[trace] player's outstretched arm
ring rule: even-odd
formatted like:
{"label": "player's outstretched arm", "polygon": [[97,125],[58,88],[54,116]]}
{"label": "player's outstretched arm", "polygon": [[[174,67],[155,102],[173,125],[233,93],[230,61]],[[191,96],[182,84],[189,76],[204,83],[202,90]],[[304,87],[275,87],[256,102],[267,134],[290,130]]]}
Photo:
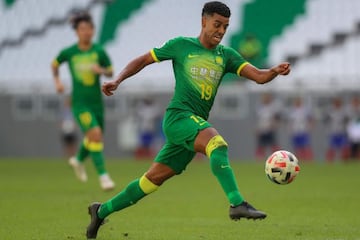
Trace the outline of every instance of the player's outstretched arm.
{"label": "player's outstretched arm", "polygon": [[115,91],[120,83],[126,79],[134,75],[140,71],[146,66],[155,62],[153,58],[150,53],[150,52],[136,58],[128,63],[126,67],[121,71],[117,78],[111,81],[103,83],[102,90],[103,91],[105,95],[109,96],[113,95],[113,91]]}
{"label": "player's outstretched arm", "polygon": [[271,81],[276,77],[279,75],[285,75],[289,74],[291,69],[290,64],[291,63],[285,62],[280,64],[269,69],[259,69],[250,64],[246,65],[242,70],[240,75],[254,81],[259,84],[263,84]]}

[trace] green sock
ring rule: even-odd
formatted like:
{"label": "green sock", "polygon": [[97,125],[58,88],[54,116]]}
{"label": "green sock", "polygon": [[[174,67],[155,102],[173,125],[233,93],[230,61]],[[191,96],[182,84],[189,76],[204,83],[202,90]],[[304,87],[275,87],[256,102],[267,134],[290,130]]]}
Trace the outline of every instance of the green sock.
{"label": "green sock", "polygon": [[80,147],[77,153],[77,156],[76,157],[79,162],[84,162],[84,160],[87,159],[85,158],[89,156],[89,150],[85,147],[84,142],[82,142]]}
{"label": "green sock", "polygon": [[213,173],[217,178],[229,201],[231,205],[235,206],[240,204],[245,200],[239,191],[232,169],[229,163],[228,156],[228,151],[227,147],[223,146],[213,150],[210,157],[210,161],[211,169]]}
{"label": "green sock", "polygon": [[98,216],[103,219],[112,213],[120,210],[130,206],[134,204],[141,199],[146,195],[141,189],[139,183],[139,179],[135,179],[137,180],[132,181],[127,187],[118,194],[111,199],[103,203],[100,208],[98,212]]}
{"label": "green sock", "polygon": [[103,151],[90,151],[90,155],[94,164],[96,170],[98,174],[98,175],[102,175],[106,173],[107,172],[105,167],[105,163],[104,160]]}

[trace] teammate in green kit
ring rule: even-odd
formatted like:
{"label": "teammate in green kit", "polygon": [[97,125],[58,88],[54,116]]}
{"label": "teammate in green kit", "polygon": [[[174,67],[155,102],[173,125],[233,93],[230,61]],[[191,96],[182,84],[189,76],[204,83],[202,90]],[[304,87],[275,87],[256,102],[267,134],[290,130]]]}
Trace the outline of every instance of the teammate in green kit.
{"label": "teammate in green kit", "polygon": [[113,72],[110,60],[107,54],[102,47],[92,42],[92,38],[94,33],[94,26],[91,16],[86,13],[76,14],[72,21],[72,25],[78,37],[78,42],[62,50],[52,63],[52,70],[57,92],[60,93],[64,92],[64,86],[59,77],[59,65],[67,61],[72,78],[72,112],[82,131],[85,135],[77,155],[69,159],[69,163],[74,169],[76,176],[83,182],[87,182],[87,175],[83,163],[89,155],[92,159],[98,174],[101,187],[104,191],[113,189],[115,185],[106,170],[104,161],[103,150],[104,109],[101,89],[100,84],[100,75],[111,77]]}
{"label": "teammate in green kit", "polygon": [[163,123],[163,127],[166,138],[165,144],[146,173],[138,179],[131,182],[119,193],[104,203],[93,202],[88,208],[91,219],[86,235],[90,239],[96,238],[98,230],[105,218],[116,211],[121,210],[134,204],[139,200],[153,192],[168,179],[182,172],[193,158],[196,152],[205,153],[210,160],[211,169],[224,191],[230,205],[229,215],[231,219],[236,220],[241,218],[254,219],[262,219],[266,217],[265,213],[257,210],[247,202],[239,191],[228,157],[228,144],[218,132],[207,120],[211,108],[218,88],[225,73],[232,72],[252,80],[260,84],[267,83],[279,75],[287,75],[290,71],[290,63],[283,63],[269,69],[258,69],[247,62],[234,50],[219,44],[223,37],[229,24],[230,10],[225,4],[216,1],[206,3],[203,8],[202,15],[202,26],[200,35],[196,38],[180,37],[170,40],[161,47],[153,49],[149,52],[133,60],[123,69],[115,80],[105,83],[102,88],[103,92],[108,96],[112,95],[122,81],[135,74],[151,63],[172,60],[176,83],[174,95],[166,111]]}

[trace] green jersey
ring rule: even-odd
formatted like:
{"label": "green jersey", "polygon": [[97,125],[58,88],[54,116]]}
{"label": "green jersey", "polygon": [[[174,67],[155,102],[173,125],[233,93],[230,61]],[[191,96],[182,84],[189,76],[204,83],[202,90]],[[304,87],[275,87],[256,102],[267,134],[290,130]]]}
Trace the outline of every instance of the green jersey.
{"label": "green jersey", "polygon": [[207,120],[219,86],[224,75],[229,72],[238,74],[239,76],[243,67],[248,64],[238,52],[231,48],[220,45],[213,49],[207,49],[201,44],[198,38],[178,37],[168,41],[161,48],[153,48],[151,52],[153,59],[158,62],[171,59],[176,82],[175,85],[175,92],[173,97],[169,104],[168,109],[177,109],[189,111]]}
{"label": "green jersey", "polygon": [[77,44],[75,44],[62,50],[53,62],[58,65],[64,62],[68,63],[69,68],[72,78],[72,107],[81,107],[86,106],[97,109],[103,109],[103,104],[102,95],[100,87],[100,77],[92,71],[92,67],[96,64],[105,68],[111,68],[111,63],[109,57],[101,46],[97,44],[93,44],[89,50],[84,51],[79,49]]}

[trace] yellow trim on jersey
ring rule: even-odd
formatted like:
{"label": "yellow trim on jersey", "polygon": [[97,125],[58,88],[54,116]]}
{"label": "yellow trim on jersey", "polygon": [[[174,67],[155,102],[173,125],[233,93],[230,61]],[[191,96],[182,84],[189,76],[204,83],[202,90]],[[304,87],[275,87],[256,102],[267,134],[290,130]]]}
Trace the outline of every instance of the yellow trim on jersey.
{"label": "yellow trim on jersey", "polygon": [[240,76],[242,76],[240,74],[242,70],[245,66],[249,64],[250,63],[246,62],[242,64],[241,64],[238,69],[237,71],[237,75]]}
{"label": "yellow trim on jersey", "polygon": [[141,189],[145,194],[149,194],[157,190],[159,186],[154,184],[155,183],[153,183],[144,175],[140,178],[139,183],[139,185]]}
{"label": "yellow trim on jersey", "polygon": [[54,59],[52,63],[54,67],[55,65],[56,67],[60,65],[58,61],[55,59]]}
{"label": "yellow trim on jersey", "polygon": [[217,135],[213,137],[209,140],[209,141],[206,147],[206,155],[210,158],[212,151],[219,147],[224,146],[228,146],[228,145],[225,140],[224,140],[222,136],[218,135]]}
{"label": "yellow trim on jersey", "polygon": [[159,62],[161,61],[157,58],[157,57],[154,51],[154,49],[152,49],[151,48],[150,53],[154,61]]}

